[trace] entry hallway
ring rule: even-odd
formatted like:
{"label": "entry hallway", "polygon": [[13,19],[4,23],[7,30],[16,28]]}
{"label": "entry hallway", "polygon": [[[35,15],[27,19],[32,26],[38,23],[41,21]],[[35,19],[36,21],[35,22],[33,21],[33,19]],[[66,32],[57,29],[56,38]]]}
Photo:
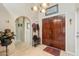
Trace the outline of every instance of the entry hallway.
{"label": "entry hallway", "polygon": [[[75,3],[57,3],[59,4],[55,3],[46,3],[47,7],[44,9],[47,11],[40,12],[43,10],[40,10],[43,6],[44,3],[0,3],[0,30],[1,34],[0,39],[0,56],[4,56],[6,55],[5,53],[6,51],[5,46],[8,46],[9,44],[8,50],[9,48],[9,54],[7,55],[12,56],[54,56],[57,52],[59,55],[57,56],[79,56],[79,4]],[[49,48],[47,52],[46,52],[45,48],[49,47],[47,46],[50,46],[54,49]],[[57,48],[62,50],[60,51],[61,50],[56,51],[57,49],[56,50],[53,48]],[[35,9],[36,10],[33,10],[34,6],[36,6]],[[5,37],[9,38],[6,40]],[[7,41],[7,42],[3,42],[4,40]],[[35,46],[37,45],[37,47],[33,47]],[[8,41],[10,43],[7,43]],[[21,43],[16,43],[19,42]],[[8,40],[9,39],[11,40]],[[26,43],[23,43],[24,42]],[[62,51],[63,50],[65,51]]]}

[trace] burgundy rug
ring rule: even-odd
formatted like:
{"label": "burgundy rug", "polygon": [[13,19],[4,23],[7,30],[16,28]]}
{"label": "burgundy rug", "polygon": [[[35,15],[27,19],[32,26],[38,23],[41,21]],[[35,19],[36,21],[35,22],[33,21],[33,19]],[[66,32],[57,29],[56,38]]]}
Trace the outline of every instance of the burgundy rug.
{"label": "burgundy rug", "polygon": [[47,47],[43,50],[55,56],[60,56],[60,49],[59,49],[52,47]]}

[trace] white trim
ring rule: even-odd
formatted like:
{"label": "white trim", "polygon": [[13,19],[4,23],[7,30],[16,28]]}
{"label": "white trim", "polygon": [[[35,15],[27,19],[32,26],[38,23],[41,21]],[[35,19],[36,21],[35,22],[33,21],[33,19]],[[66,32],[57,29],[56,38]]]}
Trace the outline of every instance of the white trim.
{"label": "white trim", "polygon": [[28,33],[26,31],[27,31],[26,26],[27,28],[27,23],[26,25],[27,19],[30,23],[30,30],[29,28],[30,34],[30,40],[29,38],[30,42],[29,46],[31,47],[32,45],[32,40],[31,36],[32,38],[31,32],[32,34],[31,29],[32,29],[31,26],[31,22],[27,17],[25,20],[25,24],[24,27],[25,25],[24,29],[25,27],[25,37],[24,35],[25,39],[25,43],[27,43],[27,39],[26,36]]}
{"label": "white trim", "polygon": [[75,13],[75,55],[77,55],[77,39],[76,41],[77,37],[76,38],[77,30],[77,10]]}
{"label": "white trim", "polygon": [[66,14],[66,12],[62,13],[59,13],[51,15],[45,16],[41,19],[46,18],[59,15]]}
{"label": "white trim", "polygon": [[67,15],[66,17],[67,13],[65,13],[65,51],[67,51],[67,31],[68,33],[67,28],[67,23],[68,25],[67,19]]}
{"label": "white trim", "polygon": [[78,54],[77,50],[78,52],[77,42],[77,25],[78,27],[77,22],[78,18],[77,20],[78,14],[78,12],[79,10],[76,10],[75,15],[75,55],[79,55]]}
{"label": "white trim", "polygon": [[32,22],[30,20],[31,25],[30,23],[30,29],[31,33],[30,31],[31,38],[30,36],[31,44],[30,48],[31,46],[32,48],[32,39],[33,41],[32,36],[32,31],[33,33],[32,28]]}
{"label": "white trim", "polygon": [[41,36],[41,40],[40,44],[42,44],[42,19],[40,23],[41,23],[41,30],[40,28],[41,32],[40,30],[41,34],[40,32]]}
{"label": "white trim", "polygon": [[64,53],[71,54],[67,56],[74,56],[75,54],[75,53],[68,51],[64,51],[66,52]]}

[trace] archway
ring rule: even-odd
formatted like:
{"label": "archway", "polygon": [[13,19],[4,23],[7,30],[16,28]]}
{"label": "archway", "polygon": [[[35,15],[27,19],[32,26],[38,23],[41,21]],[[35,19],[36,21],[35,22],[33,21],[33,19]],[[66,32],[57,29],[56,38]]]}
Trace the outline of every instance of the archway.
{"label": "archway", "polygon": [[19,44],[24,43],[26,43],[26,46],[30,46],[31,44],[31,40],[32,42],[31,37],[31,22],[29,18],[24,16],[21,16],[17,18],[15,22],[16,22],[16,43],[21,43]]}

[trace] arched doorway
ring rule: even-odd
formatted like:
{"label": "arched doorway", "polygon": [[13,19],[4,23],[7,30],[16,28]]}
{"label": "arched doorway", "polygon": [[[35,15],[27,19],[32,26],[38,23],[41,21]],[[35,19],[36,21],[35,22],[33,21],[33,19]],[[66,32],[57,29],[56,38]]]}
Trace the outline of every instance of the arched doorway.
{"label": "arched doorway", "polygon": [[22,16],[21,16],[17,18],[15,22],[16,22],[16,41],[17,45],[19,42],[20,44],[23,43],[23,44],[26,43],[26,46],[30,46],[31,44],[31,22],[28,17]]}

